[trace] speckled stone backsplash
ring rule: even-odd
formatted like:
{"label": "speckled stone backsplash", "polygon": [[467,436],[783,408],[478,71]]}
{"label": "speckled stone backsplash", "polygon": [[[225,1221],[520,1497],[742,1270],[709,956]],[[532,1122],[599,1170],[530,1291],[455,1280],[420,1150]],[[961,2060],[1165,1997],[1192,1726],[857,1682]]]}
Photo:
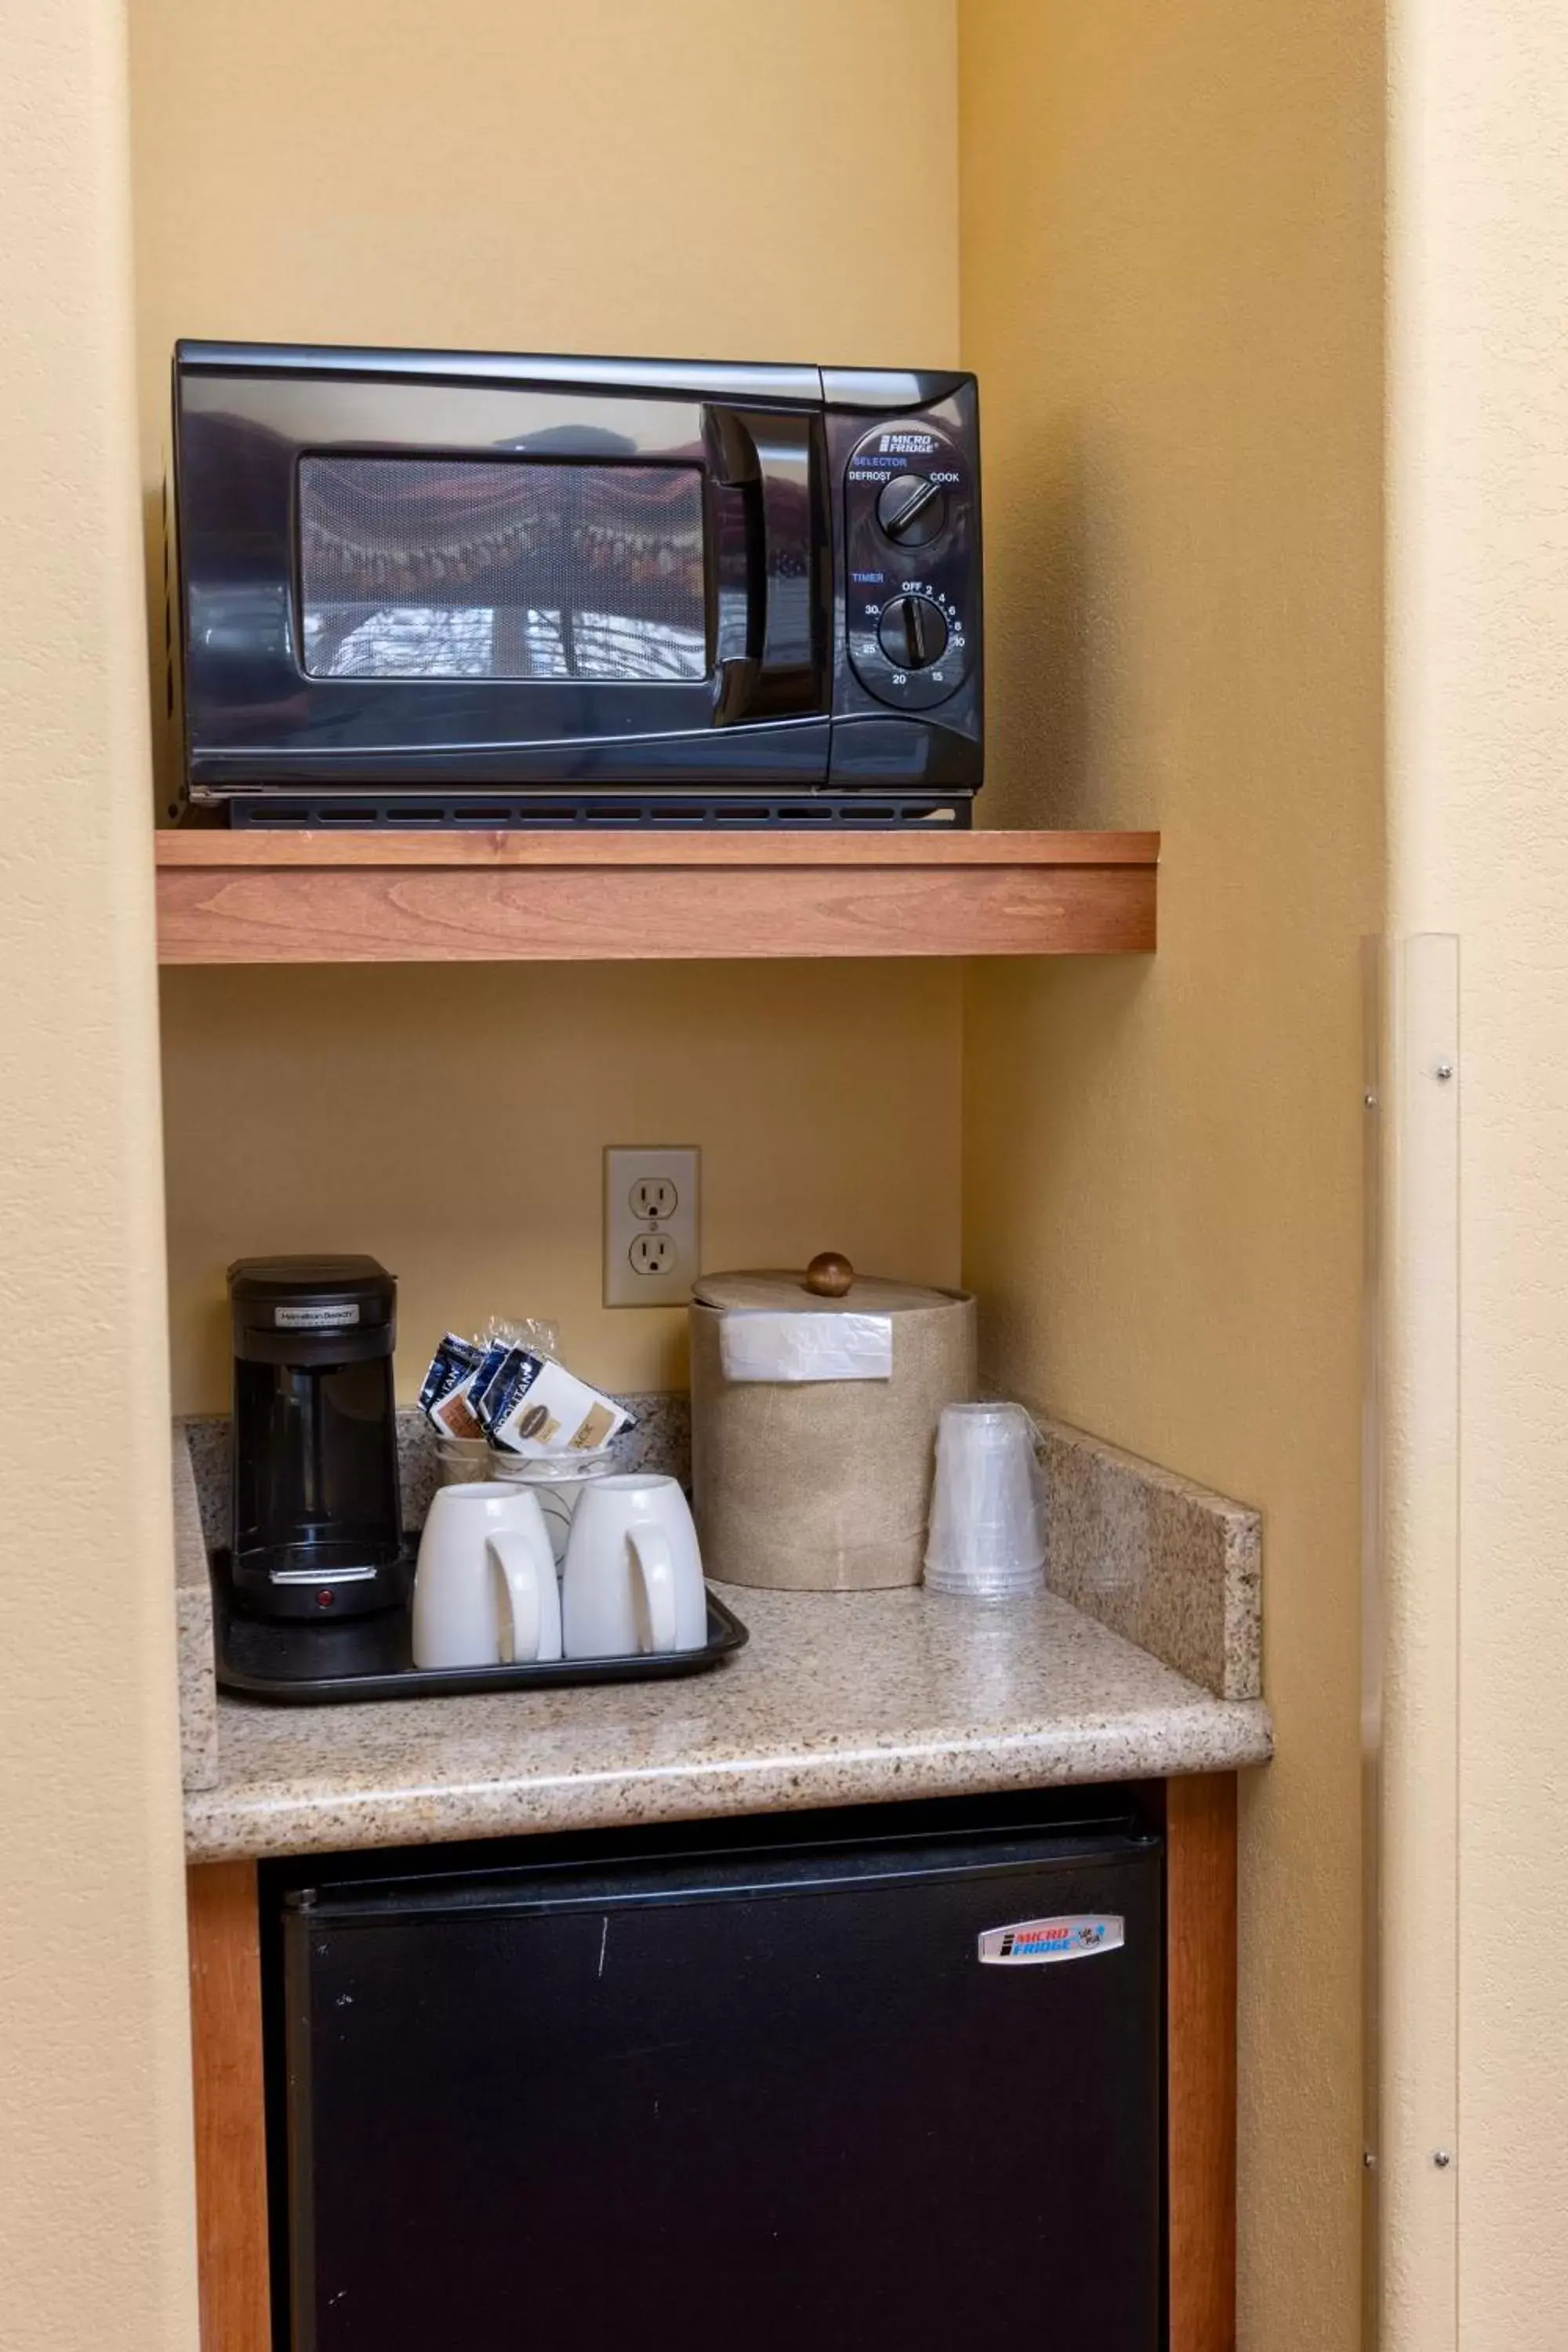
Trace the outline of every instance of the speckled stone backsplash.
{"label": "speckled stone backsplash", "polygon": [[1254,1699],[1261,1693],[1261,1518],[1258,1512],[1068,1425],[1037,1415],[1047,1496],[1047,1582],[1048,1588],[1215,1696],[1226,1699]]}
{"label": "speckled stone backsplash", "polygon": [[[683,1393],[646,1393],[615,1400],[635,1415],[635,1425],[622,1433],[611,1448],[625,1471],[655,1471],[676,1476],[689,1487],[690,1474],[690,1417],[689,1398]],[[186,1433],[205,1537],[208,1548],[217,1548],[228,1540],[230,1461],[230,1423],[227,1416],[190,1417],[175,1425]],[[416,1405],[398,1408],[397,1429],[404,1525],[416,1530],[422,1526],[439,1479],[436,1432]]]}
{"label": "speckled stone backsplash", "polygon": [[218,1730],[215,1674],[212,1601],[206,1569],[206,1540],[187,1424],[176,1422],[173,1433],[172,1490],[175,1572],[175,1596],[183,1785],[188,1790],[213,1787],[218,1779]]}

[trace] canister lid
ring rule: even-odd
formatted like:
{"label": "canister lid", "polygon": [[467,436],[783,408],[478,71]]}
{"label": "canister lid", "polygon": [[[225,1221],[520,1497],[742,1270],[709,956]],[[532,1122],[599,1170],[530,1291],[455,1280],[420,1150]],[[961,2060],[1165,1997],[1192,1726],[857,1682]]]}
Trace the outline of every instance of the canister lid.
{"label": "canister lid", "polygon": [[731,1270],[700,1276],[693,1286],[694,1301],[721,1312],[757,1310],[797,1313],[893,1315],[967,1304],[969,1293],[856,1275],[840,1296],[826,1296],[807,1287],[805,1272],[784,1269]]}

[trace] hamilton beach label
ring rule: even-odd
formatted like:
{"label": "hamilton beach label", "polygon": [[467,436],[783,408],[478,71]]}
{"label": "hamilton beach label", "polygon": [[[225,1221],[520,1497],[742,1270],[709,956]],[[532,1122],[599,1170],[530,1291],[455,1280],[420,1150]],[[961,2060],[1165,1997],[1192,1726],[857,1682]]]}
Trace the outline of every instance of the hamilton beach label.
{"label": "hamilton beach label", "polygon": [[1037,1965],[1085,1958],[1123,1948],[1125,1921],[1121,1916],[1100,1915],[1076,1915],[1012,1924],[982,1932],[977,1941],[980,1964],[996,1966]]}
{"label": "hamilton beach label", "polygon": [[279,1305],[275,1310],[275,1328],[298,1330],[331,1330],[357,1326],[361,1318],[360,1303],[352,1301],[328,1305],[305,1307]]}

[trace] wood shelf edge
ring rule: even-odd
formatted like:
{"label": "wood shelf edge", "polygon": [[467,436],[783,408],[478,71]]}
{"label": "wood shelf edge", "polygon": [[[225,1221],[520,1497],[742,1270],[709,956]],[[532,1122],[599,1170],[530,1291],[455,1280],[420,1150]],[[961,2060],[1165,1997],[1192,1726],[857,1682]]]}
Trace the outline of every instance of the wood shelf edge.
{"label": "wood shelf edge", "polygon": [[882,867],[952,874],[977,869],[1093,866],[1152,867],[1159,864],[1160,835],[1152,831],[977,831],[938,835],[914,832],[777,832],[540,831],[240,831],[198,826],[158,831],[154,837],[155,864],[163,872],[419,868],[662,870],[731,867],[829,872]]}
{"label": "wood shelf edge", "polygon": [[911,834],[398,833],[192,832],[157,836],[158,960],[167,965],[363,962],[674,961],[1144,954],[1156,946],[1157,834],[981,833],[934,839]]}

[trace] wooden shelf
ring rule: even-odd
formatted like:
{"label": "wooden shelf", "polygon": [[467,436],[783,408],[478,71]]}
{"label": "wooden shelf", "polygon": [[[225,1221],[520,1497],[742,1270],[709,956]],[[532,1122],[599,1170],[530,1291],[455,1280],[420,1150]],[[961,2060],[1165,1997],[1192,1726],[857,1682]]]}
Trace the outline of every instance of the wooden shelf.
{"label": "wooden shelf", "polygon": [[168,964],[1043,955],[1149,952],[1155,947],[1158,834],[977,831],[938,835],[917,832],[241,832],[194,827],[156,835],[159,959]]}

